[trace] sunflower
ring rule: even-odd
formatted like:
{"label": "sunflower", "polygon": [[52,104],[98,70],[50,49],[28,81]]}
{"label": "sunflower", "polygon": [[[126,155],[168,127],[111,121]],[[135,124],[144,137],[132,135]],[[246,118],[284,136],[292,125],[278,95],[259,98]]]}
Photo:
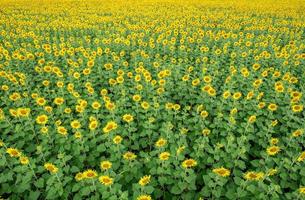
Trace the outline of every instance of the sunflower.
{"label": "sunflower", "polygon": [[230,170],[223,167],[219,168],[217,168],[213,169],[213,172],[218,175],[224,177],[230,176],[230,172],[231,174]]}
{"label": "sunflower", "polygon": [[141,107],[146,110],[150,107],[149,103],[145,101],[144,101],[141,103]]}
{"label": "sunflower", "polygon": [[274,145],[278,143],[279,142],[278,138],[271,138],[270,143],[270,144]]}
{"label": "sunflower", "polygon": [[89,127],[90,130],[95,130],[97,128],[98,124],[99,123],[95,120],[92,120],[91,122],[90,120]]}
{"label": "sunflower", "polygon": [[108,121],[106,125],[103,129],[104,134],[105,133],[109,133],[110,131],[114,130],[118,127],[117,123],[113,121],[109,121],[109,123]]}
{"label": "sunflower", "polygon": [[250,172],[246,172],[244,175],[244,177],[246,180],[250,180],[257,181],[262,180],[264,177],[264,173],[262,172],[258,172],[248,171]]}
{"label": "sunflower", "polygon": [[30,162],[29,161],[28,157],[24,156],[21,156],[19,159],[19,160],[22,165],[26,165]]}
{"label": "sunflower", "polygon": [[129,114],[125,114],[124,116],[123,114],[123,119],[124,121],[129,123],[133,121],[134,120],[133,116]]}
{"label": "sunflower", "polygon": [[101,176],[99,178],[99,182],[106,186],[112,185],[113,183],[113,178],[110,177],[106,175]]}
{"label": "sunflower", "polygon": [[48,119],[47,115],[44,114],[42,115],[37,116],[36,121],[36,123],[41,124],[43,125],[47,123]]}
{"label": "sunflower", "polygon": [[129,152],[126,152],[123,156],[124,159],[128,160],[132,160],[136,159],[137,155],[136,156],[133,152],[127,151]]}
{"label": "sunflower", "polygon": [[112,163],[109,161],[102,161],[100,164],[100,168],[103,170],[107,170],[111,168],[112,167]]}
{"label": "sunflower", "polygon": [[141,100],[141,96],[139,95],[133,95],[132,99],[133,97],[133,101],[138,102]]}
{"label": "sunflower", "polygon": [[293,112],[299,112],[303,111],[303,105],[294,105],[291,107]]}
{"label": "sunflower", "polygon": [[89,169],[83,172],[83,177],[87,179],[91,179],[97,177],[97,172],[95,170]]}
{"label": "sunflower", "polygon": [[299,188],[299,193],[304,194],[305,194],[305,187],[304,186]]}
{"label": "sunflower", "polygon": [[92,103],[91,106],[92,108],[96,110],[100,108],[101,106],[102,105],[98,102],[96,101]]}
{"label": "sunflower", "polygon": [[44,106],[46,104],[46,100],[43,98],[38,98],[37,97],[36,102],[39,106]]}
{"label": "sunflower", "polygon": [[267,147],[267,151],[266,149],[268,155],[271,155],[272,156],[276,154],[280,151],[280,147],[276,146],[272,146],[268,148]]}
{"label": "sunflower", "polygon": [[269,103],[268,109],[271,111],[276,111],[278,106],[276,104],[272,103],[270,105]]}
{"label": "sunflower", "polygon": [[45,163],[44,165],[45,169],[49,171],[50,173],[54,173],[53,174],[58,172],[58,169],[54,164],[50,163]]}
{"label": "sunflower", "polygon": [[299,129],[295,131],[292,133],[293,138],[294,137],[298,137],[302,135],[303,133],[303,129]]}
{"label": "sunflower", "polygon": [[233,95],[233,99],[236,100],[238,100],[240,97],[241,99],[242,93],[240,92],[235,92]]}
{"label": "sunflower", "polygon": [[58,105],[62,105],[64,103],[64,99],[62,97],[58,97],[54,99],[54,104]]}
{"label": "sunflower", "polygon": [[21,156],[21,154],[18,149],[14,148],[7,148],[6,152],[12,157],[17,157]]}
{"label": "sunflower", "polygon": [[297,159],[298,162],[300,162],[304,161],[305,157],[305,151],[303,151]]}
{"label": "sunflower", "polygon": [[254,123],[256,121],[256,117],[257,116],[253,115],[249,117],[248,120],[249,123]]}
{"label": "sunflower", "polygon": [[155,146],[160,148],[161,147],[162,147],[167,144],[167,140],[163,138],[160,138],[155,144]]}
{"label": "sunflower", "polygon": [[206,128],[202,130],[202,134],[205,136],[208,136],[211,132],[211,130]]}
{"label": "sunflower", "polygon": [[223,98],[226,99],[228,99],[231,95],[230,91],[225,91],[223,94]]}
{"label": "sunflower", "polygon": [[143,186],[147,185],[150,181],[151,180],[151,176],[149,175],[150,176],[146,175],[144,176],[140,179],[138,183],[142,186]]}
{"label": "sunflower", "polygon": [[30,113],[30,109],[28,108],[18,108],[17,111],[17,116],[22,117],[28,117]]}
{"label": "sunflower", "polygon": [[77,120],[73,120],[70,124],[73,129],[79,129],[81,126],[80,122]]}
{"label": "sunflower", "polygon": [[170,156],[170,153],[168,152],[163,152],[159,154],[159,159],[163,161],[168,160]]}
{"label": "sunflower", "polygon": [[137,200],[152,200],[151,196],[149,195],[141,195],[137,197]]}
{"label": "sunflower", "polygon": [[82,180],[84,177],[83,173],[81,172],[77,173],[75,176],[75,180],[78,181]]}
{"label": "sunflower", "polygon": [[68,133],[66,128],[62,126],[58,126],[57,128],[57,132],[62,135],[66,136],[67,134]]}
{"label": "sunflower", "polygon": [[191,168],[196,166],[197,165],[197,161],[196,161],[193,159],[186,159],[188,160],[184,160],[182,163],[182,167],[185,168]]}
{"label": "sunflower", "polygon": [[121,136],[117,135],[113,138],[113,142],[116,144],[120,144],[123,139]]}

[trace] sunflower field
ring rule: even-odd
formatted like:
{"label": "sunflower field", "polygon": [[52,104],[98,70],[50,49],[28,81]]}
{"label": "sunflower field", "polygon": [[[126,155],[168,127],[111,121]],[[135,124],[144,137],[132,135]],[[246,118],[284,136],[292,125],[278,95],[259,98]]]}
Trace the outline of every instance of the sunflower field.
{"label": "sunflower field", "polygon": [[19,200],[69,199],[78,200],[154,200],[255,199],[305,199],[305,96],[305,0],[193,0],[187,1],[169,0],[0,0],[0,199]]}

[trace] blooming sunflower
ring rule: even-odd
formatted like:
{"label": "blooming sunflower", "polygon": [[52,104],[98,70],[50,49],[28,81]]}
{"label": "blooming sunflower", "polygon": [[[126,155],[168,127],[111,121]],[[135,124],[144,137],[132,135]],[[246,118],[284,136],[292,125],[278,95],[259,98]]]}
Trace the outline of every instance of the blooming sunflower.
{"label": "blooming sunflower", "polygon": [[7,148],[6,152],[12,157],[19,157],[21,154],[18,149],[14,148]]}
{"label": "blooming sunflower", "polygon": [[272,156],[277,154],[280,150],[280,147],[276,146],[270,146],[272,147],[268,147],[266,151],[267,151],[267,154]]}
{"label": "blooming sunflower", "polygon": [[264,174],[263,172],[259,172],[250,171],[248,172],[247,172],[244,174],[244,178],[247,180],[255,181],[259,181],[263,179],[264,178]]}
{"label": "blooming sunflower", "polygon": [[230,176],[230,172],[231,174],[230,170],[223,167],[219,167],[221,168],[217,168],[213,169],[213,172],[218,175],[224,177]]}
{"label": "blooming sunflower", "polygon": [[184,160],[182,163],[182,167],[185,168],[191,168],[196,166],[197,165],[197,161],[193,159],[186,159],[188,160]]}
{"label": "blooming sunflower", "polygon": [[110,177],[106,175],[101,176],[99,178],[99,182],[106,186],[108,186],[112,184],[113,184],[113,178]]}
{"label": "blooming sunflower", "polygon": [[58,169],[54,164],[50,163],[45,163],[44,165],[45,169],[49,171],[50,173],[54,173],[53,174],[58,172]]}
{"label": "blooming sunflower", "polygon": [[102,161],[100,164],[100,168],[103,170],[107,170],[111,168],[112,167],[112,163],[109,161]]}
{"label": "blooming sunflower", "polygon": [[95,170],[89,169],[83,172],[83,177],[87,179],[91,179],[97,177],[97,172]]}
{"label": "blooming sunflower", "polygon": [[141,195],[137,197],[137,200],[152,200],[151,196],[149,195]]}

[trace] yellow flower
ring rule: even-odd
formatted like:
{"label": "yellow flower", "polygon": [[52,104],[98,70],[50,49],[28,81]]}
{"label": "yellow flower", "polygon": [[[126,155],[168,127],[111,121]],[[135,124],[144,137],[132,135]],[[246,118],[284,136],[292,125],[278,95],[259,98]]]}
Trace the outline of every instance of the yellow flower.
{"label": "yellow flower", "polygon": [[135,95],[132,97],[135,102],[137,102],[141,100],[141,96],[139,95]]}
{"label": "yellow flower", "polygon": [[22,117],[28,117],[30,113],[30,109],[28,108],[18,108],[17,111],[17,116]]}
{"label": "yellow flower", "polygon": [[137,156],[133,153],[129,151],[127,152],[123,155],[124,160],[125,159],[128,160],[132,160],[136,159]]}
{"label": "yellow flower", "polygon": [[36,102],[39,106],[44,106],[46,104],[46,100],[43,98],[38,98],[37,97]]}
{"label": "yellow flower", "polygon": [[272,126],[276,126],[278,124],[278,120],[273,120],[271,124]]}
{"label": "yellow flower", "polygon": [[99,182],[106,186],[108,186],[112,184],[113,184],[113,178],[110,177],[106,175],[102,176],[99,177]]}
{"label": "yellow flower", "polygon": [[21,164],[23,165],[27,165],[29,163],[29,159],[25,156],[21,156],[19,159]]}
{"label": "yellow flower", "polygon": [[58,172],[58,168],[54,165],[51,163],[45,163],[44,165],[45,169],[49,171],[51,173],[57,173]]}
{"label": "yellow flower", "polygon": [[223,98],[226,99],[228,99],[231,95],[230,91],[225,91],[223,94]]}
{"label": "yellow flower", "polygon": [[295,112],[299,112],[303,111],[303,105],[293,105],[292,107],[292,111]]}
{"label": "yellow flower", "polygon": [[160,152],[159,159],[163,161],[164,161],[169,159],[170,155],[170,153],[168,152],[162,152],[161,154]]}
{"label": "yellow flower", "polygon": [[300,187],[299,189],[299,193],[304,194],[305,194],[305,187]]}
{"label": "yellow flower", "polygon": [[73,120],[70,124],[73,129],[79,129],[81,126],[80,122],[77,120]]}
{"label": "yellow flower", "polygon": [[223,167],[219,168],[217,168],[213,169],[213,172],[220,176],[225,177],[230,176],[230,170]]}
{"label": "yellow flower", "polygon": [[249,117],[248,122],[250,123],[254,123],[256,121],[256,117],[257,116],[253,115]]}
{"label": "yellow flower", "polygon": [[124,116],[123,114],[123,120],[129,123],[133,121],[134,120],[133,116],[129,114],[125,114]]}
{"label": "yellow flower", "polygon": [[264,108],[266,104],[264,102],[260,102],[258,105],[259,110],[260,109]]}
{"label": "yellow flower", "polygon": [[237,99],[241,98],[242,94],[241,92],[237,92],[233,94],[233,99],[235,100],[239,100]]}
{"label": "yellow flower", "polygon": [[208,136],[211,132],[211,130],[206,128],[202,130],[202,134],[205,136]]}
{"label": "yellow flower", "polygon": [[114,110],[116,106],[115,105],[115,104],[109,101],[107,101],[105,105],[106,109],[110,110],[110,111]]}
{"label": "yellow flower", "polygon": [[294,137],[298,137],[302,135],[303,133],[303,129],[299,129],[295,131],[292,133],[293,138]]}
{"label": "yellow flower", "polygon": [[185,150],[185,146],[181,146],[177,148],[179,149],[176,150],[176,154],[178,155],[184,151]]}
{"label": "yellow flower", "polygon": [[116,144],[120,144],[123,139],[121,136],[118,135],[113,138],[113,142]]}
{"label": "yellow flower", "polygon": [[21,156],[21,153],[17,150],[19,149],[13,148],[7,148],[6,152],[12,157],[17,157]]}
{"label": "yellow flower", "polygon": [[272,103],[270,105],[269,103],[268,109],[271,111],[276,111],[278,106],[276,104]]}
{"label": "yellow flower", "polygon": [[98,124],[99,123],[95,120],[93,120],[89,122],[89,129],[91,130],[95,130],[97,128]]}
{"label": "yellow flower", "polygon": [[62,126],[58,126],[57,128],[57,132],[62,135],[66,136],[67,134],[67,129],[66,128]]}
{"label": "yellow flower", "polygon": [[197,162],[193,159],[186,159],[188,160],[184,160],[182,163],[182,167],[185,168],[191,168],[196,166],[197,164]]}
{"label": "yellow flower", "polygon": [[304,161],[305,157],[305,151],[303,151],[297,159],[298,162],[300,162]]}
{"label": "yellow flower", "polygon": [[37,116],[36,121],[36,123],[41,124],[42,124],[42,125],[47,123],[48,119],[48,117],[47,116],[43,114],[44,115],[41,115]]}
{"label": "yellow flower", "polygon": [[152,200],[151,196],[149,195],[141,195],[137,197],[137,200]]}
{"label": "yellow flower", "polygon": [[141,107],[146,110],[150,107],[149,103],[145,101],[144,101],[141,103]]}
{"label": "yellow flower", "polygon": [[166,140],[162,138],[160,138],[155,144],[156,147],[162,147],[167,144],[167,140]]}
{"label": "yellow flower", "polygon": [[272,146],[268,148],[267,147],[267,151],[268,155],[271,155],[272,156],[276,154],[280,151],[280,147],[276,146]]}
{"label": "yellow flower", "polygon": [[111,168],[112,167],[112,163],[109,161],[102,161],[100,164],[100,168],[103,170],[107,170]]}
{"label": "yellow flower", "polygon": [[258,172],[248,171],[250,172],[246,172],[244,175],[244,178],[247,180],[253,180],[258,181],[263,179],[264,177],[264,173],[262,172]]}
{"label": "yellow flower", "polygon": [[76,174],[75,177],[76,181],[79,181],[83,179],[84,178],[83,173],[80,172]]}
{"label": "yellow flower", "polygon": [[82,136],[81,132],[75,132],[74,135],[75,138],[78,139],[82,138]]}
{"label": "yellow flower", "polygon": [[114,130],[118,127],[116,123],[117,122],[111,121],[109,123],[108,121],[106,125],[103,129],[104,134],[105,133],[109,133],[110,131]]}
{"label": "yellow flower", "polygon": [[203,112],[202,110],[200,114],[202,118],[204,118],[208,117],[209,113],[208,112],[204,110]]}
{"label": "yellow flower", "polygon": [[277,144],[279,141],[277,138],[271,138],[270,143],[273,145]]}
{"label": "yellow flower", "polygon": [[83,172],[83,177],[87,179],[91,179],[97,177],[97,172],[95,170],[89,169]]}
{"label": "yellow flower", "polygon": [[54,103],[57,105],[60,105],[64,103],[64,99],[60,97],[58,97],[54,99]]}
{"label": "yellow flower", "polygon": [[102,105],[98,102],[97,101],[93,102],[91,106],[92,106],[92,108],[96,110],[100,108],[101,106]]}
{"label": "yellow flower", "polygon": [[143,186],[147,185],[150,181],[151,177],[150,175],[148,176],[146,175],[144,176],[140,179],[138,183],[142,186]]}

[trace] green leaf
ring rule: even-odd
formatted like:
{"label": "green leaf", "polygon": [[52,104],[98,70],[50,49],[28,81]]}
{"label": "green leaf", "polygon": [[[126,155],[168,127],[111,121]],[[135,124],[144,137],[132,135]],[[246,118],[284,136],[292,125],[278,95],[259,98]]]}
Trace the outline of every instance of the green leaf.
{"label": "green leaf", "polygon": [[182,191],[177,185],[175,185],[171,188],[170,192],[171,190],[171,193],[176,194],[177,194],[177,195],[182,193],[183,189]]}
{"label": "green leaf", "polygon": [[34,185],[38,188],[43,188],[44,186],[44,179],[43,178],[39,178],[35,183],[34,181]]}
{"label": "green leaf", "polygon": [[39,197],[41,193],[38,191],[30,191],[29,198],[31,200],[37,200]]}

